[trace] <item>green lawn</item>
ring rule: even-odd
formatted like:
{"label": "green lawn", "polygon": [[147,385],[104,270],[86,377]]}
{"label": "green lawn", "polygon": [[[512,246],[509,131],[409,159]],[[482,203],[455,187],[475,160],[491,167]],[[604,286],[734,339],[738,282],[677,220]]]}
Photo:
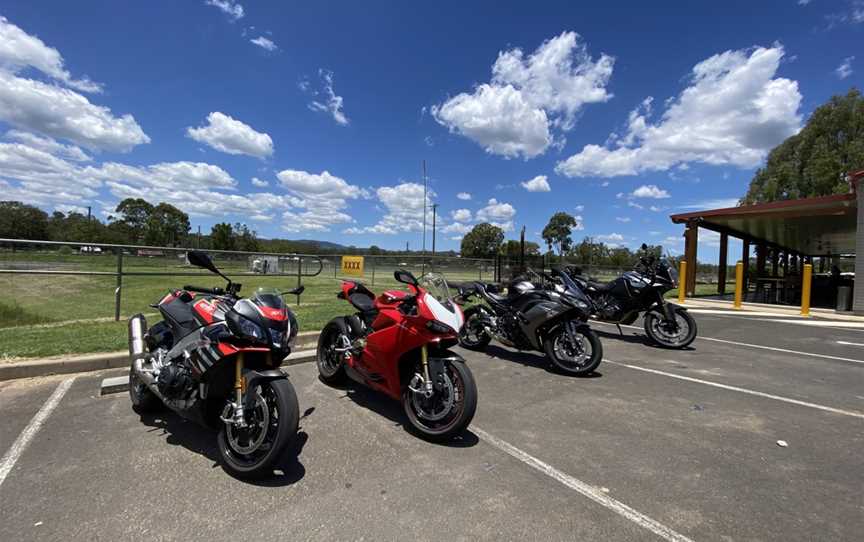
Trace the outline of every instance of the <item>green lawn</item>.
{"label": "green lawn", "polygon": [[[5,294],[0,303],[0,359],[48,356],[122,350],[126,348],[126,318],[135,313],[155,313],[149,304],[157,302],[168,290],[190,283],[201,286],[223,286],[225,281],[206,272],[198,276],[125,276],[121,293],[121,322],[113,322],[116,277],[85,276],[0,274],[0,287]],[[352,309],[346,302],[336,298],[341,279],[354,277],[334,277],[332,268],[325,274],[300,279],[306,288],[298,306],[294,296],[285,297],[299,321],[301,330],[319,330],[333,317],[347,313]],[[243,286],[241,294],[250,295],[258,286],[287,290],[297,285],[297,276],[268,276],[257,275],[235,277]],[[362,279],[374,292],[403,287],[394,280],[392,268],[376,268],[373,286],[370,269]],[[72,256],[64,263],[74,270],[108,270],[107,257]],[[448,269],[445,276],[454,281],[476,280],[480,274],[476,269]],[[190,271],[182,266],[152,265],[148,271]],[[60,268],[56,259],[44,259],[38,268]],[[224,269],[227,274],[244,272],[243,266],[235,264]],[[124,270],[142,270],[142,266],[124,266]],[[92,320],[87,322],[63,323],[71,320]],[[148,320],[155,322],[155,315]],[[419,275],[420,269],[412,270]]]}
{"label": "green lawn", "polygon": [[[156,313],[149,305],[156,302],[170,289],[191,283],[202,286],[223,286],[224,280],[203,271],[198,276],[124,276],[121,292],[121,322],[113,322],[116,277],[107,276],[0,274],[0,287],[4,294],[0,301],[0,359],[48,356],[122,350],[126,348],[126,318],[136,313]],[[351,309],[347,303],[336,298],[341,278],[355,278],[335,276],[331,263],[319,276],[301,278],[306,289],[298,306],[294,296],[286,298],[298,317],[301,330],[318,330],[333,317],[348,313]],[[70,271],[115,271],[117,256],[21,252],[12,253],[0,251],[0,268],[18,267]],[[147,258],[125,257],[124,272],[194,272],[176,258]],[[249,295],[258,287],[289,289],[297,285],[297,276],[255,276],[236,276],[243,285],[242,294]],[[375,268],[374,283],[368,259],[366,275],[360,279],[376,292],[401,287],[393,278],[393,266]],[[452,267],[441,269],[451,282],[492,279],[490,272],[466,261],[460,269]],[[228,275],[246,272],[246,261],[216,261]],[[699,284],[696,295],[715,293],[716,286]],[[406,266],[419,277],[423,269]],[[677,298],[677,290],[667,295]],[[157,317],[153,314],[149,319],[153,323]]]}

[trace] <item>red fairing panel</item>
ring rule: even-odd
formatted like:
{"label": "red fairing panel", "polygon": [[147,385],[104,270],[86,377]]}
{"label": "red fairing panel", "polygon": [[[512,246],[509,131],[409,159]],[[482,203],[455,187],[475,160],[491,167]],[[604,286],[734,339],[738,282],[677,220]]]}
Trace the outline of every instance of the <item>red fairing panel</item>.
{"label": "red fairing panel", "polygon": [[196,317],[200,322],[206,325],[213,323],[214,319],[214,314],[217,309],[216,303],[208,299],[201,299],[193,304],[193,310]]}

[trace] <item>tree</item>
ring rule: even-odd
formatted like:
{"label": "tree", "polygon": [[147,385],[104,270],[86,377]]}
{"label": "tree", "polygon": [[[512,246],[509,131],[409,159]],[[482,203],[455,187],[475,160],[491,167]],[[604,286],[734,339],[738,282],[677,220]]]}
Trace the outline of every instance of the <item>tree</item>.
{"label": "tree", "polygon": [[563,255],[567,251],[569,251],[572,241],[570,237],[573,229],[579,224],[574,217],[564,212],[558,212],[553,215],[542,232],[542,237],[550,249],[555,245],[558,245],[559,255]]}
{"label": "tree", "polygon": [[137,243],[145,240],[149,223],[154,210],[153,205],[141,198],[126,198],[119,203],[115,210],[119,216],[114,219],[126,233],[130,242]]}
{"label": "tree", "polygon": [[145,239],[146,244],[159,246],[176,245],[182,241],[189,232],[190,228],[190,222],[187,214],[172,205],[163,202],[152,208],[146,227]]}
{"label": "tree", "polygon": [[212,243],[212,248],[216,250],[235,250],[235,239],[232,226],[228,223],[218,223],[212,227],[210,235]]}
{"label": "tree", "polygon": [[39,208],[16,201],[0,201],[0,238],[9,238],[43,240],[48,239],[48,215]]}
{"label": "tree", "polygon": [[[519,240],[508,240],[503,248],[503,253],[512,259],[518,259],[521,254],[521,245]],[[539,245],[536,242],[526,241],[525,244],[525,254],[529,256],[540,255]]]}
{"label": "tree", "polygon": [[857,89],[852,89],[844,96],[835,96],[814,111],[806,125],[799,133],[788,138],[770,152],[765,166],[757,171],[741,203],[745,205],[780,200],[821,196],[848,192],[849,188],[843,177],[845,173],[864,168],[864,98]]}
{"label": "tree", "polygon": [[488,223],[482,223],[473,227],[473,229],[464,236],[461,243],[461,254],[463,257],[486,258],[495,256],[498,252],[504,238],[504,233],[502,229]]}
{"label": "tree", "polygon": [[259,244],[256,236],[256,232],[248,228],[248,226],[240,223],[235,223],[233,230],[234,230],[235,244],[236,249],[241,251],[254,252],[259,250]]}

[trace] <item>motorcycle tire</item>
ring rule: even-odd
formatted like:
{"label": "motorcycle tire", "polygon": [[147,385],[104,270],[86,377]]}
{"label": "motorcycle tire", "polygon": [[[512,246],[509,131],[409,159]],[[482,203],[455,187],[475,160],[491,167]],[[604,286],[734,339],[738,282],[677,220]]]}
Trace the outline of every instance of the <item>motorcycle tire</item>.
{"label": "motorcycle tire", "polygon": [[679,307],[675,309],[676,319],[681,318],[687,327],[686,333],[674,335],[665,332],[660,328],[666,321],[665,316],[657,311],[651,311],[645,314],[643,320],[645,332],[652,342],[661,347],[671,349],[682,349],[687,347],[695,340],[697,333],[697,326],[695,321],[691,314],[684,308]]}
{"label": "motorcycle tire", "polygon": [[129,394],[133,410],[140,414],[157,411],[163,407],[162,402],[141,380],[132,368],[130,368],[129,379]]}
{"label": "motorcycle tire", "polygon": [[340,354],[332,350],[340,345],[336,344],[340,335],[350,336],[348,327],[343,318],[337,318],[330,321],[320,333],[317,347],[316,362],[320,379],[325,383],[329,385],[335,385],[345,380],[345,376],[344,360]]}
{"label": "motorcycle tire", "polygon": [[[603,351],[602,344],[596,332],[585,324],[576,328],[576,333],[582,338],[590,349],[590,353],[584,361],[576,361],[567,360],[558,352],[565,347],[562,341],[569,340],[565,326],[560,326],[553,330],[544,340],[544,350],[552,365],[558,372],[573,376],[582,376],[594,372],[602,361]],[[582,345],[583,350],[586,344],[584,341]]]}
{"label": "motorcycle tire", "polygon": [[482,351],[487,347],[491,340],[489,334],[484,330],[477,331],[478,335],[472,338],[468,333],[469,327],[472,318],[478,318],[482,316],[483,311],[480,307],[475,305],[464,310],[464,323],[459,332],[458,339],[460,346],[467,349],[477,351]]}
{"label": "motorcycle tire", "polygon": [[455,377],[457,381],[453,386],[458,386],[462,393],[461,404],[457,413],[443,425],[434,427],[423,420],[422,416],[415,409],[415,405],[412,397],[415,393],[407,388],[403,391],[402,400],[403,408],[414,432],[425,440],[433,442],[446,442],[461,434],[467,429],[475,414],[477,405],[477,387],[472,373],[465,363],[458,361],[450,361],[447,366],[451,369],[450,378]]}
{"label": "motorcycle tire", "polygon": [[275,425],[273,437],[269,441],[270,447],[259,455],[249,458],[235,451],[229,442],[227,425],[223,424],[217,437],[217,443],[223,468],[230,474],[238,478],[253,479],[260,478],[272,475],[273,469],[285,450],[293,441],[296,437],[299,423],[299,407],[296,393],[292,384],[286,379],[276,379],[261,384],[262,392],[266,393],[266,387],[272,392],[272,405],[268,404],[270,421],[274,418],[272,408],[275,407],[277,418]]}

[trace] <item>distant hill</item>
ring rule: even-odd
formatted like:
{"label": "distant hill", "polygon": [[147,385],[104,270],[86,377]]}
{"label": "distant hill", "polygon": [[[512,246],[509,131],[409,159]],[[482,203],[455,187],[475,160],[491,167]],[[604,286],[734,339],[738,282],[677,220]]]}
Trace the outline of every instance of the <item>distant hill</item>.
{"label": "distant hill", "polygon": [[347,246],[336,243],[326,241],[308,240],[292,240],[291,242],[293,243],[310,246],[317,246],[323,249],[328,250],[343,250],[348,248]]}

